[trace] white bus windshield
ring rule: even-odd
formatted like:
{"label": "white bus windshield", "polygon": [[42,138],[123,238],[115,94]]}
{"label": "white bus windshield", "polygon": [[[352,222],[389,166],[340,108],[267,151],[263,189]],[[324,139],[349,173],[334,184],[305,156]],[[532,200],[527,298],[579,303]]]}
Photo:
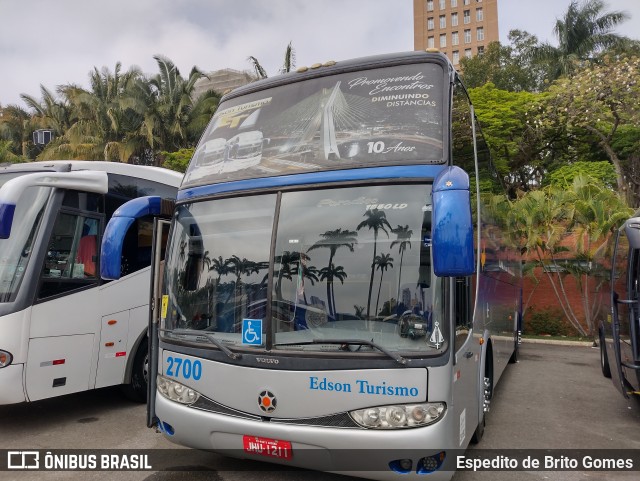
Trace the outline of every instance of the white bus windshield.
{"label": "white bus windshield", "polygon": [[[242,347],[241,331],[243,320],[260,319],[272,335],[273,349],[333,352],[377,352],[374,346],[335,342],[358,340],[371,342],[387,350],[418,355],[440,353],[446,349],[448,336],[442,316],[440,280],[431,275],[431,218],[429,185],[385,185],[282,193],[278,211],[275,194],[204,201],[180,206],[166,262],[164,294],[168,296],[168,307],[162,328],[188,334],[189,339],[212,345],[205,336],[193,336],[197,331],[211,333],[230,347]],[[273,259],[271,245],[274,220],[278,218]],[[270,293],[268,275],[270,263],[274,265]]]}
{"label": "white bus windshield", "polygon": [[[31,254],[32,248],[43,214],[45,206],[51,192],[51,188],[31,187],[24,191],[18,203],[13,217],[14,221],[12,225],[11,234],[8,239],[0,239],[0,302],[10,302],[14,300],[24,275]],[[0,174],[0,187],[9,180],[22,174],[10,174]]]}
{"label": "white bus windshield", "polygon": [[438,64],[422,63],[342,73],[271,88],[227,100],[221,104],[199,143],[184,179],[183,187],[304,172],[372,166],[415,163],[443,163],[443,113],[445,109],[443,94],[444,69]]}

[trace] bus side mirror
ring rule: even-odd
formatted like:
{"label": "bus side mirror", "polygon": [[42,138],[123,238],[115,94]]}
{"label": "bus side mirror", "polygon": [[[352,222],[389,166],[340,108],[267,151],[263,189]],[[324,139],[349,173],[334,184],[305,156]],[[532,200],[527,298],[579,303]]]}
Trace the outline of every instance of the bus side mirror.
{"label": "bus side mirror", "polygon": [[636,217],[628,220],[625,224],[625,230],[629,243],[630,247],[633,249],[640,249],[640,218]]}
{"label": "bus side mirror", "polygon": [[104,233],[101,248],[100,276],[106,280],[115,280],[120,279],[121,275],[122,254],[124,241],[128,230],[136,219],[146,216],[170,216],[173,210],[174,201],[166,200],[156,196],[147,196],[133,199],[120,206],[114,213],[107,225]]}
{"label": "bus side mirror", "polygon": [[432,235],[433,267],[435,275],[439,277],[453,277],[466,276],[474,274],[476,265],[475,258],[472,215],[470,197],[470,185],[468,173],[458,167],[452,166],[447,168],[438,175],[434,181],[432,194],[433,200]]}

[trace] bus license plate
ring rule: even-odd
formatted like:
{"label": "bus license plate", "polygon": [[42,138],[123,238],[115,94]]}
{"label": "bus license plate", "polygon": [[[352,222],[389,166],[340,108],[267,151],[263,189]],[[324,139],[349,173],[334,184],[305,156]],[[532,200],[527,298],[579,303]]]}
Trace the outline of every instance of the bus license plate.
{"label": "bus license plate", "polygon": [[291,442],[287,441],[244,435],[243,440],[244,451],[248,453],[272,457],[280,459],[292,459],[292,449]]}

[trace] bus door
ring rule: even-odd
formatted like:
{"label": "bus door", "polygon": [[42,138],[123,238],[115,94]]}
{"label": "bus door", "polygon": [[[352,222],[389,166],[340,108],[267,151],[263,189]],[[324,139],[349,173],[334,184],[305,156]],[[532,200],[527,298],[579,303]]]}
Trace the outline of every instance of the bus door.
{"label": "bus door", "polygon": [[170,227],[170,221],[154,218],[154,225],[151,274],[151,299],[149,311],[149,378],[147,386],[147,424],[149,428],[154,426],[156,422],[155,409],[155,398],[158,369],[159,339],[159,331],[160,319],[167,316],[167,299],[161,298],[164,264],[163,260]]}
{"label": "bus door", "polygon": [[612,329],[615,366],[611,366],[611,377],[616,388],[627,398],[630,392],[636,392],[640,391],[638,383],[638,372],[640,372],[638,347],[640,308],[638,303],[639,295],[640,245],[635,246],[630,244],[630,240],[627,234],[629,230],[622,228],[619,232],[614,253],[614,259],[611,282],[612,288],[612,306],[613,322]]}
{"label": "bus door", "polygon": [[36,297],[32,310],[25,384],[28,398],[32,401],[89,389],[95,376],[94,359],[96,338],[101,312],[98,289],[100,235],[104,224],[104,219],[97,209],[71,208],[66,203],[71,198],[80,198],[88,205],[97,205],[99,195],[67,190],[63,204],[42,247],[44,251]]}
{"label": "bus door", "polygon": [[459,446],[464,447],[468,438],[473,435],[479,421],[482,407],[482,403],[478,396],[479,390],[478,384],[479,380],[478,371],[481,347],[473,333],[472,318],[471,277],[456,277],[452,279],[454,287],[453,291],[454,303],[453,302],[454,337],[453,396],[453,404],[456,423],[459,422],[459,432],[454,432],[454,440],[459,442]]}

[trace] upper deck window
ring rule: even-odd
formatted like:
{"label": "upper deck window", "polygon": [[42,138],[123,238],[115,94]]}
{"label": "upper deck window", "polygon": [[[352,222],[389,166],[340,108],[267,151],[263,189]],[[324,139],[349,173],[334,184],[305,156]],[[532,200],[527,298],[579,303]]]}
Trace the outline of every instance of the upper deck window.
{"label": "upper deck window", "polygon": [[203,135],[188,169],[182,187],[261,177],[265,177],[315,171],[386,165],[404,165],[412,163],[443,163],[442,128],[444,105],[443,69],[439,64],[423,63],[356,71],[295,82],[230,99],[222,103]]}

